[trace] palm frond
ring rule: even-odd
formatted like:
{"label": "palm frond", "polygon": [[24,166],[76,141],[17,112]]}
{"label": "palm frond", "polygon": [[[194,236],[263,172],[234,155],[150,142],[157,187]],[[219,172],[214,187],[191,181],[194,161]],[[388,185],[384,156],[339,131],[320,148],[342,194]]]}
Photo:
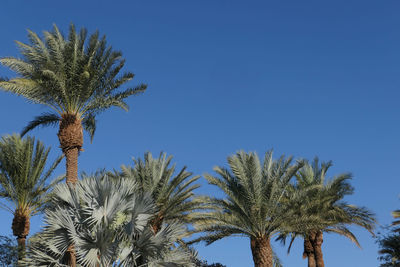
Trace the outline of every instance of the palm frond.
{"label": "palm frond", "polygon": [[24,128],[21,132],[21,136],[23,136],[28,132],[39,126],[55,126],[59,123],[60,119],[60,117],[58,114],[52,113],[45,113],[41,115],[36,117],[32,121],[28,123],[28,125],[24,127]]}

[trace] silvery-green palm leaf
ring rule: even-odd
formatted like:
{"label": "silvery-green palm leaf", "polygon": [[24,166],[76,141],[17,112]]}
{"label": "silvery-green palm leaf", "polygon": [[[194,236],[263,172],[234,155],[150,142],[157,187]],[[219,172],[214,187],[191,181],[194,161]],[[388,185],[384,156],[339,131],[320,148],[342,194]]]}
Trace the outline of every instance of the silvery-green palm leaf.
{"label": "silvery-green palm leaf", "polygon": [[[52,209],[47,210],[45,218],[46,225],[38,241],[31,246],[26,263],[36,266],[43,266],[50,263],[56,266],[63,266],[66,262],[66,253],[69,247],[73,244],[76,254],[77,263],[81,266],[90,267],[117,266],[144,266],[155,260],[162,261],[162,255],[167,255],[171,251],[171,246],[184,228],[175,225],[161,230],[159,235],[154,235],[149,225],[149,220],[153,216],[155,208],[150,196],[140,192],[134,181],[126,179],[115,181],[105,175],[101,177],[90,177],[82,180],[74,186],[60,185],[54,189],[53,204]],[[176,257],[177,262],[175,266],[179,266],[181,258]],[[186,256],[187,264],[190,264],[190,258]],[[186,254],[180,254],[183,258]]]}
{"label": "silvery-green palm leaf", "polygon": [[226,195],[225,199],[207,197],[203,198],[211,211],[199,214],[196,219],[195,226],[197,232],[203,232],[203,235],[191,242],[205,241],[207,245],[231,235],[240,235],[249,237],[255,265],[273,267],[273,256],[269,238],[281,231],[288,223],[299,224],[301,220],[296,221],[291,219],[291,211],[287,204],[289,199],[295,196],[288,190],[292,178],[302,165],[302,161],[292,164],[292,157],[286,158],[282,155],[278,160],[273,159],[272,151],[267,152],[262,163],[256,153],[247,153],[240,151],[235,155],[228,157],[229,169],[224,167],[215,167],[214,170],[218,176],[204,175],[210,184],[218,186]]}
{"label": "silvery-green palm leaf", "polygon": [[172,156],[167,157],[165,153],[161,153],[159,158],[153,158],[151,153],[146,153],[143,160],[134,158],[134,167],[122,166],[120,176],[130,179],[136,182],[142,192],[150,194],[152,197],[158,210],[156,215],[152,220],[153,229],[156,234],[159,231],[164,221],[178,221],[186,223],[190,223],[192,219],[192,212],[202,207],[202,203],[198,199],[194,198],[194,190],[198,188],[199,184],[194,184],[201,176],[192,176],[192,172],[187,172],[185,166],[175,175],[175,165],[171,166]]}

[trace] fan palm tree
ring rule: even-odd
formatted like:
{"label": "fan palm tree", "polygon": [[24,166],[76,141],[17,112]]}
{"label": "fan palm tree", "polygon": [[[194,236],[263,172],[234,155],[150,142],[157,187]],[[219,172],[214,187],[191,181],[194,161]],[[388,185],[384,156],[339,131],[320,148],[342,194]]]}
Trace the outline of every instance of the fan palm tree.
{"label": "fan palm tree", "polygon": [[152,202],[151,196],[140,193],[137,186],[133,180],[121,179],[116,182],[106,176],[85,178],[72,187],[62,184],[56,186],[52,199],[52,209],[46,209],[45,218],[46,225],[43,231],[36,238],[36,242],[33,242],[25,262],[29,266],[64,266],[67,260],[66,253],[71,244],[74,244],[76,251],[76,260],[78,265],[88,267],[125,266],[158,266],[185,267],[195,266],[190,252],[182,248],[174,248],[175,242],[184,234],[185,228],[176,222],[162,227],[156,235],[152,232],[149,222],[153,215],[155,207]]}
{"label": "fan palm tree", "polygon": [[78,178],[78,156],[83,144],[83,129],[87,131],[92,140],[96,129],[96,115],[113,106],[128,110],[128,105],[124,100],[129,96],[144,92],[146,88],[144,84],[118,92],[120,87],[133,78],[134,74],[129,72],[119,75],[125,63],[121,52],[113,51],[111,47],[107,45],[105,37],[100,37],[97,31],[88,38],[86,29],[82,28],[78,34],[73,24],[71,24],[67,39],[62,35],[55,24],[53,30],[44,32],[44,38],[40,38],[35,32],[28,31],[29,44],[16,41],[23,58],[7,57],[0,59],[1,63],[16,72],[19,76],[10,80],[0,81],[0,87],[5,91],[17,94],[26,98],[30,101],[48,106],[52,111],[36,117],[22,130],[22,135],[39,126],[52,126],[59,125],[58,136],[61,148],[66,158],[66,182],[74,184]]}
{"label": "fan palm tree", "polygon": [[256,153],[247,153],[240,151],[235,155],[228,157],[229,169],[222,167],[215,167],[214,171],[219,175],[216,177],[208,174],[204,175],[210,184],[218,186],[226,195],[226,199],[210,198],[206,199],[211,211],[199,214],[194,225],[197,232],[204,232],[204,235],[191,241],[191,243],[205,241],[207,245],[226,237],[234,235],[243,235],[250,238],[250,245],[255,267],[273,267],[273,254],[270,242],[272,236],[285,229],[287,224],[300,224],[291,218],[291,211],[289,201],[295,195],[288,195],[288,188],[293,175],[302,167],[302,162],[292,163],[292,157],[286,158],[282,156],[277,161],[273,159],[272,151],[267,152],[262,163],[260,161]]}
{"label": "fan palm tree", "polygon": [[[332,166],[332,162],[323,162],[320,164],[318,158],[315,158],[312,164],[306,163],[304,167],[296,173],[297,184],[292,188],[296,191],[302,191],[304,197],[300,199],[297,203],[292,203],[292,207],[296,212],[294,216],[302,217],[305,216],[315,218],[316,223],[311,228],[301,227],[291,233],[291,240],[288,251],[290,251],[291,244],[297,236],[302,236],[304,240],[304,248],[303,257],[308,259],[308,267],[324,267],[322,248],[323,238],[323,232],[327,232],[339,234],[346,237],[352,241],[358,246],[360,245],[356,237],[348,228],[349,225],[355,225],[360,226],[372,233],[375,223],[374,215],[370,211],[364,207],[359,207],[349,204],[343,200],[344,196],[353,194],[354,190],[349,181],[352,177],[350,173],[344,173],[336,176],[327,181],[326,176],[328,169]],[[283,232],[279,239],[283,239],[288,235]]]}
{"label": "fan palm tree", "polygon": [[175,165],[171,166],[172,156],[167,157],[165,153],[161,153],[159,158],[153,158],[151,153],[147,152],[144,156],[144,160],[133,158],[134,163],[133,167],[122,165],[120,175],[136,182],[143,193],[147,193],[151,195],[157,208],[157,212],[152,221],[153,232],[157,233],[161,228],[163,222],[179,221],[185,223],[191,223],[193,216],[192,212],[201,207],[202,203],[197,199],[193,199],[194,192],[192,192],[200,186],[198,184],[194,184],[201,176],[192,176],[192,172],[187,172],[185,166],[175,175]]}
{"label": "fan palm tree", "polygon": [[58,157],[46,172],[45,167],[50,149],[45,147],[41,142],[29,137],[22,139],[17,135],[3,136],[0,142],[0,196],[8,201],[8,205],[1,204],[1,207],[11,212],[14,216],[12,224],[13,235],[17,238],[19,249],[19,258],[21,258],[25,250],[25,244],[30,228],[30,217],[35,215],[43,210],[47,194],[50,188],[61,179],[59,178],[48,184],[46,182],[63,157]]}

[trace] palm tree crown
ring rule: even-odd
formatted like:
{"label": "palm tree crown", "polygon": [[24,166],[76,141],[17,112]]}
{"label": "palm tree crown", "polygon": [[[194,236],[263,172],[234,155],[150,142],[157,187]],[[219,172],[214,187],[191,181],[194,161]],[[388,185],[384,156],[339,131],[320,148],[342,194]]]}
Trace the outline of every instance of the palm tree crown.
{"label": "palm tree crown", "polygon": [[175,175],[175,165],[171,166],[172,156],[167,157],[165,153],[161,153],[159,158],[153,158],[151,153],[144,154],[144,159],[133,159],[135,163],[133,167],[127,166],[122,166],[121,175],[136,182],[143,193],[147,193],[151,195],[157,207],[158,211],[152,222],[154,232],[158,232],[164,222],[178,221],[186,223],[190,223],[192,219],[192,212],[199,208],[202,204],[195,199],[193,199],[194,191],[200,185],[194,184],[201,176],[192,176],[192,172],[187,172],[185,166]]}
{"label": "palm tree crown", "polygon": [[14,214],[12,226],[13,233],[18,239],[20,246],[24,246],[26,237],[29,233],[30,225],[30,217],[42,211],[47,200],[46,197],[47,193],[52,186],[60,180],[58,178],[51,183],[46,182],[63,157],[58,157],[53,163],[47,171],[44,170],[50,149],[45,147],[41,142],[29,137],[22,139],[17,135],[3,136],[0,142],[0,197],[4,198],[8,201],[10,205],[2,205],[0,206]]}
{"label": "palm tree crown", "polygon": [[217,178],[206,173],[205,177],[210,184],[218,186],[226,195],[227,199],[207,198],[211,211],[201,214],[195,224],[197,231],[207,233],[191,242],[205,241],[208,245],[227,236],[236,235],[244,235],[251,238],[251,247],[255,266],[273,266],[272,252],[270,244],[270,237],[285,228],[288,223],[293,224],[298,223],[292,220],[287,199],[293,198],[289,194],[288,188],[292,177],[302,165],[301,161],[292,165],[292,157],[287,158],[283,156],[275,161],[272,156],[272,151],[267,152],[262,163],[260,161],[256,153],[246,153],[242,151],[228,158],[230,169],[215,166],[214,171],[218,174]]}
{"label": "palm tree crown", "polygon": [[[372,233],[375,223],[374,215],[366,208],[348,204],[342,199],[347,195],[352,195],[355,189],[350,185],[349,181],[353,176],[349,173],[340,174],[328,180],[326,177],[327,170],[332,166],[332,162],[324,162],[320,163],[317,157],[311,164],[307,163],[296,174],[296,182],[292,190],[299,192],[304,196],[295,203],[292,203],[292,208],[296,211],[292,216],[299,217],[308,217],[314,219],[314,224],[310,227],[301,227],[291,231],[291,241],[289,247],[297,236],[302,236],[304,239],[304,250],[303,257],[307,257],[309,266],[315,266],[320,267],[324,266],[321,247],[323,240],[323,232],[330,232],[339,234],[348,238],[358,246],[360,246],[356,237],[348,228],[348,225],[359,225]],[[283,232],[279,239],[283,239],[288,235]]]}
{"label": "palm tree crown", "polygon": [[0,81],[0,88],[6,91],[20,95],[33,102],[48,106],[53,111],[38,116],[23,129],[22,135],[38,126],[59,125],[58,135],[61,147],[67,158],[67,180],[73,183],[77,180],[77,163],[78,152],[83,144],[83,129],[85,129],[93,139],[96,127],[96,115],[113,106],[128,110],[128,105],[124,100],[129,96],[143,92],[147,86],[142,84],[136,87],[118,91],[120,87],[133,78],[134,74],[129,72],[119,75],[125,64],[121,52],[112,50],[112,47],[107,45],[105,37],[100,37],[97,31],[88,38],[86,29],[82,28],[79,33],[75,31],[75,26],[71,24],[68,37],[64,37],[55,24],[53,30],[44,32],[44,38],[40,38],[36,33],[28,30],[29,44],[18,42],[22,58],[7,57],[0,59],[1,63],[16,72],[20,76],[13,79]]}

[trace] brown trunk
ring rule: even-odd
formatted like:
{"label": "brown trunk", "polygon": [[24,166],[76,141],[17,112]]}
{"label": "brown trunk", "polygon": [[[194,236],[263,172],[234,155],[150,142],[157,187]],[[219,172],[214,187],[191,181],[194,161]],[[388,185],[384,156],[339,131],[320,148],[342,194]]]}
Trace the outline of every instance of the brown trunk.
{"label": "brown trunk", "polygon": [[263,237],[251,237],[251,249],[253,257],[254,265],[256,267],[273,267],[273,260],[272,249],[270,243],[270,238],[265,236],[261,236]]}
{"label": "brown trunk", "polygon": [[16,236],[18,243],[18,258],[21,259],[24,257],[25,251],[25,246],[26,238],[29,233],[30,229],[30,221],[29,210],[19,209],[17,209],[14,213],[14,217],[12,223],[12,225],[13,235]]}
{"label": "brown trunk", "polygon": [[61,148],[66,158],[66,182],[68,183],[75,184],[78,179],[78,156],[83,144],[83,131],[81,119],[79,119],[76,115],[72,114],[63,114],[61,119],[60,124],[58,135],[59,140]]}
{"label": "brown trunk", "polygon": [[78,156],[79,152],[78,148],[74,148],[67,150],[64,152],[66,159],[66,182],[69,184],[73,184],[74,186],[78,180]]}
{"label": "brown trunk", "polygon": [[155,218],[153,219],[151,223],[153,230],[154,234],[157,234],[159,231],[161,229],[164,217],[163,218],[162,214],[160,214]]}
{"label": "brown trunk", "polygon": [[304,247],[303,258],[308,258],[308,267],[316,267],[315,257],[314,254],[314,250],[313,245],[311,240],[312,240],[315,238],[315,233],[314,236],[307,235],[304,239]]}
{"label": "brown trunk", "polygon": [[67,249],[65,256],[65,259],[68,266],[76,267],[76,255],[74,245],[70,245]]}
{"label": "brown trunk", "polygon": [[324,263],[322,250],[323,236],[323,232],[319,230],[316,233],[315,238],[313,243],[315,259],[316,263],[316,267],[323,267],[325,266]]}
{"label": "brown trunk", "polygon": [[[68,184],[75,185],[78,180],[78,156],[83,144],[83,131],[81,119],[74,114],[62,114],[59,129],[58,136],[61,148],[66,158],[66,183]],[[75,249],[73,245],[68,247],[66,254],[66,259],[68,266],[76,267],[76,256]]]}

